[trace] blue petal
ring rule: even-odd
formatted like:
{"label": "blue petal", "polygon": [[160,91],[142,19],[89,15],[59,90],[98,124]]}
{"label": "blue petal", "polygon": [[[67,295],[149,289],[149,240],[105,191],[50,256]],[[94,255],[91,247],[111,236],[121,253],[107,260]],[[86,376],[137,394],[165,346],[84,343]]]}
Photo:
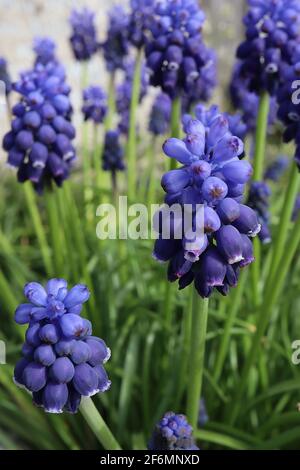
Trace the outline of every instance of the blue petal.
{"label": "blue petal", "polygon": [[221,170],[226,179],[235,184],[243,184],[248,181],[252,174],[252,167],[250,163],[244,160],[237,160],[229,163],[225,165]]}
{"label": "blue petal", "polygon": [[172,170],[164,174],[161,181],[162,188],[167,192],[171,193],[175,193],[180,191],[190,184],[190,176],[186,170],[182,169],[177,169],[179,170]]}
{"label": "blue petal", "polygon": [[81,304],[85,302],[89,299],[90,293],[86,285],[79,284],[75,286],[68,292],[68,293],[64,300],[65,307],[68,309],[72,308],[76,305]]}
{"label": "blue petal", "polygon": [[183,164],[188,164],[192,162],[193,157],[186,147],[185,143],[181,140],[176,138],[170,138],[164,143],[163,148],[164,153],[169,157],[174,158],[179,162]]}
{"label": "blue petal", "polygon": [[17,324],[24,324],[29,323],[29,322],[31,319],[31,314],[33,307],[33,305],[31,304],[20,304],[16,309],[14,318]]}
{"label": "blue petal", "polygon": [[220,162],[230,160],[242,154],[244,149],[243,142],[237,137],[232,136],[228,135],[230,136],[226,136],[217,143],[214,149],[213,162],[218,161]]}
{"label": "blue petal", "polygon": [[47,298],[47,294],[45,290],[42,285],[36,282],[31,282],[27,284],[26,284],[24,288],[24,294],[30,302],[37,306],[45,306],[46,304]]}
{"label": "blue petal", "polygon": [[75,373],[73,379],[73,385],[77,392],[85,396],[91,396],[99,392],[98,383],[99,381],[98,376],[92,367],[86,363],[85,363],[75,366]]}
{"label": "blue petal", "polygon": [[47,282],[46,289],[47,293],[56,297],[58,293],[61,288],[67,288],[67,282],[63,279],[55,278],[53,279],[52,279]]}
{"label": "blue petal", "polygon": [[84,333],[85,329],[85,325],[82,318],[79,316],[75,314],[64,314],[60,319],[60,326],[64,335],[66,338],[79,337]]}
{"label": "blue petal", "polygon": [[51,413],[63,413],[63,408],[67,402],[68,398],[68,388],[66,384],[62,384],[48,383],[45,388],[43,392],[43,403],[45,411]]}
{"label": "blue petal", "polygon": [[88,362],[93,366],[96,366],[97,364],[106,363],[109,359],[111,355],[111,351],[110,350],[106,345],[104,341],[100,338],[92,336],[88,338],[87,337],[86,342],[90,348],[91,352],[91,355]]}
{"label": "blue petal", "polygon": [[42,389],[46,384],[46,368],[40,364],[34,362],[30,362],[25,368],[23,372],[22,379],[26,388],[32,392],[36,392]]}

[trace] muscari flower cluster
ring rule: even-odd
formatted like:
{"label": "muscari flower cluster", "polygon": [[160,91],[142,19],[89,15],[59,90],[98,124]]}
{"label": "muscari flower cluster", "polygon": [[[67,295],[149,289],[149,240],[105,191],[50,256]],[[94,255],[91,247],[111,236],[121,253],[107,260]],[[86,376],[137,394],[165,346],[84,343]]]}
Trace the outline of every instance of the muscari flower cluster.
{"label": "muscari flower cluster", "polygon": [[[132,90],[134,74],[134,62],[128,61],[125,67],[125,74],[123,82],[117,86],[116,93],[116,105],[118,113],[120,117],[118,128],[122,134],[127,135],[129,129],[130,107],[132,94]],[[143,62],[141,70],[141,77],[140,88],[139,103],[141,103],[147,92],[148,87],[149,83],[149,79],[148,70]]]}
{"label": "muscari flower cluster", "polygon": [[102,45],[102,48],[107,69],[110,72],[114,72],[119,69],[124,69],[125,61],[129,51],[128,33],[129,21],[129,17],[124,8],[120,5],[115,5],[109,12],[109,23],[106,40]]}
{"label": "muscari flower cluster", "polygon": [[200,450],[196,445],[192,434],[193,430],[187,421],[187,419],[184,415],[167,412],[159,422],[155,428],[148,446],[149,450],[196,450]]}
{"label": "muscari flower cluster", "polygon": [[[164,222],[171,225],[169,237],[163,236],[161,224],[158,228],[161,232],[155,244],[153,255],[158,261],[164,262],[169,261],[168,278],[171,282],[178,280],[180,289],[184,288],[194,281],[198,293],[203,297],[209,297],[215,288],[225,296],[230,288],[237,285],[240,270],[254,261],[251,238],[259,234],[260,226],[255,211],[242,203],[246,183],[251,178],[252,168],[249,162],[239,159],[243,154],[243,143],[239,138],[231,134],[226,117],[220,113],[216,105],[207,110],[199,104],[196,108],[196,119],[186,115],[183,119],[183,125],[186,136],[183,140],[172,138],[166,141],[163,148],[166,155],[176,160],[184,166],[168,172],[162,177],[162,186],[166,193],[165,202],[169,207],[174,204],[189,205],[193,208],[193,224],[197,223],[197,205],[204,205],[204,227],[193,227],[194,234],[196,229],[196,238],[191,249],[190,244],[191,238],[183,223],[183,219],[179,220],[181,233],[181,238],[175,233],[172,219]],[[198,236],[200,228],[204,229],[204,237]],[[164,211],[157,213],[163,219]]]}
{"label": "muscari flower cluster", "polygon": [[12,109],[13,119],[11,125],[11,130],[3,137],[3,147],[8,153],[8,165],[18,168],[18,178],[19,182],[31,181],[38,192],[42,192],[43,188],[53,180],[60,186],[69,175],[72,162],[75,157],[75,151],[72,142],[75,136],[75,130],[70,121],[72,109],[69,97],[70,89],[66,82],[64,68],[56,62],[50,62],[45,65],[37,62],[32,70],[22,73],[19,80],[13,84],[13,88],[21,97],[19,101]]}
{"label": "muscari flower cluster", "polygon": [[40,63],[44,65],[48,64],[50,62],[56,62],[56,45],[54,41],[50,38],[48,37],[37,37],[34,39],[33,48],[36,56],[35,61],[35,63]]}
{"label": "muscari flower cluster", "polygon": [[[237,109],[241,112],[242,119],[246,127],[246,133],[253,133],[256,128],[257,117],[259,109],[259,103],[260,99],[258,94],[254,91],[250,91],[249,87],[250,81],[241,76],[240,69],[241,71],[241,64],[239,63],[235,65],[230,84],[229,90],[232,103],[235,109]],[[270,97],[270,106],[268,118],[268,124],[270,130],[275,122],[278,107],[276,97]]]}
{"label": "muscari flower cluster", "polygon": [[300,78],[300,29],[299,27],[298,43],[295,47],[292,55],[291,64],[285,64],[281,70],[282,82],[277,94],[278,104],[279,102],[278,117],[283,123],[285,127],[283,138],[285,142],[295,141],[296,146],[295,159],[297,165],[300,169],[300,115],[299,92],[299,87],[295,89],[294,83],[296,83]]}
{"label": "muscari flower cluster", "polygon": [[150,31],[150,25],[151,21],[154,11],[154,7],[157,0],[130,0],[130,9],[128,29],[128,38],[131,44],[137,48],[137,49],[141,49],[147,43]]}
{"label": "muscari flower cluster", "polygon": [[104,149],[102,159],[102,166],[103,170],[107,171],[111,171],[113,174],[117,171],[123,171],[125,168],[123,157],[124,157],[124,153],[119,141],[120,137],[119,131],[115,130],[108,130],[105,136]]}
{"label": "muscari flower cluster", "polygon": [[106,94],[101,87],[97,86],[90,86],[83,90],[83,101],[82,112],[84,116],[84,121],[90,120],[97,124],[102,123],[106,115],[107,111],[107,98]]}
{"label": "muscari flower cluster", "polygon": [[70,38],[70,41],[74,56],[78,61],[86,61],[90,59],[98,49],[99,45],[97,39],[95,24],[95,15],[92,11],[87,8],[80,9],[76,9],[72,10],[70,17],[70,23],[72,30],[72,34]]}
{"label": "muscari flower cluster", "polygon": [[0,82],[3,82],[5,86],[5,94],[8,96],[12,89],[12,85],[10,76],[8,72],[7,65],[7,61],[2,57],[0,57]]}
{"label": "muscari flower cluster", "polygon": [[246,40],[237,48],[237,58],[241,61],[239,69],[239,73],[248,83],[249,91],[254,91],[257,93],[266,90],[272,95],[276,92],[281,78],[281,69],[283,64],[290,63],[292,51],[296,46],[300,25],[300,5],[298,0],[248,0],[249,9],[244,18],[244,23],[246,30]]}
{"label": "muscari flower cluster", "polygon": [[256,212],[261,229],[258,235],[262,243],[266,244],[271,242],[271,235],[269,226],[270,224],[269,200],[271,195],[271,190],[268,184],[264,181],[256,181],[251,183],[248,197],[247,204],[250,207]]}
{"label": "muscari flower cluster", "polygon": [[208,99],[216,83],[216,60],[214,51],[207,48],[203,41],[201,31],[205,18],[204,12],[200,8],[197,0],[169,0],[155,3],[154,12],[150,26],[151,36],[146,45],[147,66],[151,72],[151,84],[159,87],[172,98],[184,94],[188,106],[195,101]]}
{"label": "muscari flower cluster", "polygon": [[289,158],[285,156],[278,156],[267,168],[265,172],[264,177],[265,180],[269,180],[274,182],[278,182],[285,172],[288,167],[289,163]]}
{"label": "muscari flower cluster", "polygon": [[78,284],[68,291],[66,281],[62,279],[52,279],[47,283],[46,288],[35,282],[28,283],[24,288],[24,294],[29,303],[22,304],[16,309],[15,320],[19,325],[28,324],[22,351],[23,356],[16,365],[14,372],[14,380],[16,384],[26,388],[32,395],[34,403],[50,413],[60,413],[64,411],[75,413],[78,409],[82,396],[91,396],[99,392],[104,392],[111,386],[103,365],[110,358],[110,352],[103,340],[92,335],[92,327],[89,321],[81,317],[81,312],[83,305],[89,298],[89,292],[86,286]]}
{"label": "muscari flower cluster", "polygon": [[149,131],[154,135],[164,135],[168,132],[170,127],[171,113],[172,103],[170,97],[164,93],[160,93],[156,98],[152,106],[149,122]]}

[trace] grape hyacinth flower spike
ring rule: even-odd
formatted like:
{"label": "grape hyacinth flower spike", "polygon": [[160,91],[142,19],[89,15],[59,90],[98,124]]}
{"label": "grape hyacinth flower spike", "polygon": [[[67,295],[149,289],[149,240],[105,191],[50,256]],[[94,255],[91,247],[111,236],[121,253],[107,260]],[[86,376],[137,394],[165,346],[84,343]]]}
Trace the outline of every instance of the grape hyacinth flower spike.
{"label": "grape hyacinth flower spike", "polygon": [[[259,111],[260,100],[259,93],[250,90],[250,80],[242,76],[240,72],[241,68],[241,64],[239,63],[235,65],[230,84],[229,89],[231,101],[235,109],[241,113],[243,123],[246,127],[246,133],[254,133],[256,128],[256,123]],[[276,97],[273,95],[270,99],[268,117],[268,131],[271,132],[276,121],[278,107]]]}
{"label": "grape hyacinth flower spike", "polygon": [[18,306],[15,313],[15,321],[21,325],[28,324],[22,351],[22,358],[17,362],[14,372],[14,380],[16,384],[27,389],[32,395],[34,404],[42,408],[48,413],[61,413],[65,411],[76,414],[83,396],[87,397],[104,392],[111,386],[104,365],[110,356],[110,352],[103,340],[92,335],[92,324],[81,316],[83,304],[88,300],[90,294],[86,286],[79,284],[68,290],[67,283],[64,279],[50,279],[45,288],[37,282],[31,282],[25,285],[24,294],[28,302]]}
{"label": "grape hyacinth flower spike", "polygon": [[148,450],[154,451],[161,450],[191,450],[195,451],[200,449],[196,445],[192,434],[193,430],[189,424],[186,417],[183,415],[172,412],[167,412],[155,427],[155,428],[148,446]]}
{"label": "grape hyacinth flower spike", "polygon": [[149,130],[154,136],[163,135],[167,134],[169,130],[170,126],[171,114],[172,103],[170,97],[164,93],[160,93],[156,98],[153,104],[150,116],[149,123]]}
{"label": "grape hyacinth flower spike", "polygon": [[154,12],[154,7],[157,0],[130,0],[130,9],[128,29],[128,38],[131,44],[138,49],[142,49],[147,43],[150,31],[150,25]]}
{"label": "grape hyacinth flower spike", "polygon": [[123,159],[124,153],[119,141],[120,137],[120,133],[115,130],[111,130],[106,133],[105,138],[102,166],[104,171],[109,171],[113,173],[117,171],[122,171],[126,168]]}
{"label": "grape hyacinth flower spike", "polygon": [[205,18],[205,14],[196,0],[171,0],[167,2],[157,2],[154,7],[154,12],[150,26],[151,34],[145,50],[148,68],[151,72],[151,84],[159,87],[173,99],[186,93],[186,98],[189,104],[202,99],[206,100],[210,96],[211,92],[216,83],[215,54],[205,46],[201,33]]}
{"label": "grape hyacinth flower spike", "polygon": [[36,37],[34,40],[33,45],[33,49],[36,55],[35,62],[36,64],[39,63],[43,65],[47,65],[50,62],[55,62],[56,60],[56,45],[54,41],[49,37]]}
{"label": "grape hyacinth flower spike", "polygon": [[87,61],[95,54],[98,49],[99,45],[97,39],[96,29],[95,24],[95,15],[90,9],[86,8],[76,9],[72,10],[69,21],[72,29],[72,34],[70,38],[70,42],[75,59],[79,61]]}
{"label": "grape hyacinth flower spike", "polygon": [[107,98],[106,94],[101,87],[97,86],[90,86],[83,90],[83,101],[82,112],[84,116],[85,121],[91,120],[96,124],[102,123],[106,115],[107,111]]}
{"label": "grape hyacinth flower spike", "polygon": [[264,177],[265,180],[269,180],[274,182],[278,182],[282,176],[283,176],[287,169],[289,164],[289,158],[285,156],[278,156],[267,168],[265,172]]}
{"label": "grape hyacinth flower spike", "polygon": [[237,57],[240,61],[239,74],[242,78],[247,80],[249,91],[254,91],[258,94],[266,90],[270,95],[276,94],[281,77],[282,66],[286,63],[290,63],[299,33],[300,21],[300,3],[296,0],[266,0],[262,1],[252,0],[248,0],[248,11],[244,18],[244,23],[246,30],[246,38],[240,45],[237,50]]}
{"label": "grape hyacinth flower spike", "polygon": [[[203,237],[190,249],[189,239],[184,232],[183,220],[179,220],[181,238],[178,239],[178,226],[176,236],[171,232],[169,239],[164,239],[161,226],[157,227],[161,234],[155,244],[153,255],[160,262],[169,262],[168,277],[170,282],[178,281],[181,289],[193,282],[200,296],[204,298],[210,297],[215,289],[224,295],[228,294],[230,287],[237,286],[240,269],[254,261],[251,238],[256,236],[261,229],[255,211],[243,203],[244,188],[253,173],[249,161],[239,159],[243,155],[244,147],[242,141],[230,133],[228,119],[218,111],[218,107],[214,106],[207,110],[202,106],[197,106],[195,119],[185,114],[182,125],[187,136],[182,140],[175,138],[168,139],[163,146],[164,153],[171,158],[175,158],[182,166],[165,174],[162,178],[162,186],[166,193],[165,202],[168,207],[178,203],[182,208],[187,204],[193,208],[193,229],[197,218],[196,205],[202,205],[204,209]],[[164,211],[158,213],[164,220]],[[163,223],[170,224],[169,217]]]}
{"label": "grape hyacinth flower spike", "polygon": [[[119,130],[122,134],[127,135],[129,130],[130,114],[130,107],[132,96],[133,91],[134,71],[134,64],[131,60],[127,62],[125,68],[125,74],[123,82],[117,86],[116,93],[116,104],[118,113],[120,117],[119,125],[118,126]],[[149,74],[144,62],[143,62],[141,66],[141,72],[139,92],[138,103],[141,103],[146,95],[148,89],[149,81]]]}
{"label": "grape hyacinth flower spike", "polygon": [[128,35],[129,17],[124,8],[120,5],[115,5],[110,10],[108,14],[108,22],[109,22],[106,39],[102,46],[105,61],[107,70],[111,73],[115,72],[119,69],[124,69],[126,59],[128,55],[129,49]]}
{"label": "grape hyacinth flower spike", "polygon": [[66,81],[64,68],[57,62],[50,62],[45,65],[37,62],[32,70],[22,73],[19,80],[12,87],[20,96],[19,102],[12,108],[13,119],[11,125],[11,130],[3,137],[3,148],[8,154],[7,164],[18,169],[18,178],[19,182],[31,181],[37,192],[41,193],[45,185],[49,185],[52,180],[59,186],[68,178],[75,155],[75,150],[72,144],[76,132],[71,122],[72,108],[69,97],[70,89]]}

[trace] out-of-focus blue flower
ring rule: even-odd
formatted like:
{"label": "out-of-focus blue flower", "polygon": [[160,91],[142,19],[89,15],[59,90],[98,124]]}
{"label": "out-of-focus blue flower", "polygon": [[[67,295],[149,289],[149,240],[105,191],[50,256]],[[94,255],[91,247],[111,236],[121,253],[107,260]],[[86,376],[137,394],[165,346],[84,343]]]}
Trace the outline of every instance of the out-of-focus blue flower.
{"label": "out-of-focus blue flower", "polygon": [[92,335],[92,327],[89,321],[81,317],[81,312],[83,305],[88,299],[90,294],[86,286],[79,284],[68,290],[66,281],[62,279],[50,279],[45,288],[37,282],[31,282],[25,285],[24,294],[28,303],[20,304],[15,313],[15,320],[19,325],[28,324],[22,351],[23,356],[16,365],[14,372],[14,380],[16,384],[27,389],[32,395],[34,403],[50,413],[77,412],[82,396],[91,396],[97,393],[106,391],[110,387],[110,383],[103,365],[110,358],[110,352],[103,340]]}
{"label": "out-of-focus blue flower", "polygon": [[56,52],[56,45],[54,41],[49,37],[36,37],[34,40],[33,45],[33,49],[36,55],[35,62],[36,63],[40,63],[43,65],[45,65],[50,62],[55,62],[56,60],[55,54]]}
{"label": "out-of-focus blue flower", "polygon": [[225,116],[228,121],[229,127],[230,132],[242,140],[244,140],[247,134],[248,130],[248,128],[244,121],[241,113],[230,114],[228,113],[224,113]]}
{"label": "out-of-focus blue flower", "polygon": [[170,127],[171,113],[172,102],[168,95],[164,93],[160,93],[156,98],[153,104],[150,116],[149,125],[149,129],[152,134],[157,135],[163,135],[168,133]]}
{"label": "out-of-focus blue flower", "polygon": [[129,51],[128,35],[129,17],[124,8],[120,4],[112,7],[109,13],[109,22],[106,40],[102,45],[104,56],[106,62],[107,70],[110,72],[114,72],[119,69],[123,69],[125,65],[125,61]]}
{"label": "out-of-focus blue flower", "polygon": [[150,30],[150,25],[154,12],[154,6],[157,0],[130,0],[130,9],[128,31],[128,38],[132,45],[139,49],[145,46],[147,42],[149,36]]}
{"label": "out-of-focus blue flower", "polygon": [[18,168],[18,181],[23,182],[30,179],[38,192],[42,191],[44,186],[48,184],[50,180],[54,180],[57,185],[61,185],[69,175],[71,164],[75,157],[75,150],[72,144],[76,132],[70,121],[72,112],[72,108],[69,97],[70,89],[66,82],[64,68],[57,63],[50,62],[46,65],[37,63],[32,70],[22,73],[19,80],[13,84],[14,90],[21,95],[19,102],[12,108],[13,118],[10,131],[3,137],[3,147],[8,153],[8,165]]}
{"label": "out-of-focus blue flower", "polygon": [[281,71],[282,81],[281,86],[277,94],[277,98],[279,103],[278,116],[285,126],[283,137],[285,142],[289,142],[295,140],[296,147],[295,158],[296,163],[300,169],[300,106],[298,102],[299,100],[299,88],[294,86],[300,79],[300,46],[298,43],[294,49],[294,53],[292,59],[293,63],[291,65],[285,64]]}
{"label": "out-of-focus blue flower", "polygon": [[204,427],[207,422],[208,422],[209,418],[206,407],[206,404],[204,398],[201,398],[200,401],[199,414],[198,419],[198,423],[199,427]]}
{"label": "out-of-focus blue flower", "polygon": [[118,171],[123,171],[125,168],[123,157],[124,157],[124,153],[119,141],[120,135],[119,131],[111,130],[106,133],[104,146],[102,166],[105,171],[109,171],[113,172]]}
{"label": "out-of-focus blue flower", "polygon": [[101,87],[97,86],[88,86],[83,92],[83,102],[82,111],[84,115],[84,120],[92,120],[95,124],[102,123],[104,119],[107,112],[107,98],[106,94]]}
{"label": "out-of-focus blue flower", "polygon": [[288,167],[289,163],[289,158],[285,156],[278,156],[267,168],[264,175],[264,179],[266,180],[270,180],[274,182],[278,182],[285,172]]}
{"label": "out-of-focus blue flower", "polygon": [[[247,127],[247,132],[250,133],[255,131],[258,112],[259,110],[259,97],[255,91],[249,91],[249,80],[244,79],[240,74],[241,69],[241,65],[237,64],[234,69],[230,85],[230,93],[232,102],[235,108],[241,112],[243,121]],[[278,107],[277,102],[275,97],[271,97],[268,121],[269,128],[271,128],[275,122]]]}
{"label": "out-of-focus blue flower", "polygon": [[7,65],[7,60],[2,57],[0,57],[0,81],[4,83],[5,87],[5,92],[8,96],[12,89],[12,85],[10,76],[8,72]]}
{"label": "out-of-focus blue flower", "polygon": [[[183,126],[186,136],[183,140],[172,138],[166,141],[163,148],[166,155],[177,160],[182,166],[165,174],[162,179],[162,186],[166,193],[165,202],[169,207],[176,203],[183,207],[189,204],[193,212],[192,227],[193,231],[192,238],[187,234],[184,220],[177,221],[182,234],[182,238],[178,240],[179,229],[167,239],[161,236],[156,240],[153,256],[160,261],[169,261],[168,277],[170,281],[179,280],[179,287],[184,288],[193,281],[201,297],[209,297],[215,288],[225,295],[229,292],[229,288],[237,285],[240,267],[246,266],[254,260],[251,239],[260,232],[260,225],[254,210],[242,203],[246,184],[252,173],[252,168],[249,162],[240,159],[244,150],[243,142],[237,137],[231,134],[227,118],[219,112],[218,106],[213,106],[208,110],[199,104],[196,108],[196,119],[186,115],[183,119]],[[204,205],[204,238],[195,232],[195,226],[200,224],[197,220],[197,205]],[[164,212],[159,211],[160,217],[164,220]],[[163,234],[163,230],[158,223],[158,231]],[[165,224],[170,224],[170,220],[166,219]],[[193,241],[193,249],[189,246]]]}
{"label": "out-of-focus blue flower", "polygon": [[195,443],[192,433],[193,432],[192,427],[188,424],[187,419],[184,415],[167,412],[156,426],[150,441],[148,445],[148,449],[153,451],[156,450],[199,450]]}
{"label": "out-of-focus blue flower", "polygon": [[76,9],[72,10],[70,17],[70,24],[72,28],[72,34],[70,40],[74,56],[78,61],[85,61],[90,59],[97,50],[99,45],[98,44],[96,31],[95,24],[95,15],[90,9],[86,8]]}
{"label": "out-of-focus blue flower", "polygon": [[[134,62],[130,61],[126,63],[124,80],[121,84],[117,86],[116,93],[116,100],[117,110],[120,117],[120,121],[118,126],[121,133],[127,135],[129,127],[130,108],[131,102],[133,81],[134,75]],[[148,70],[143,62],[141,70],[141,74],[140,91],[139,102],[141,103],[147,92],[148,87],[149,83],[149,77]]]}
{"label": "out-of-focus blue flower", "polygon": [[[210,100],[213,94],[213,92],[217,84],[217,57],[215,51],[206,47],[202,47],[201,52],[202,58],[199,63],[203,62],[203,66],[199,67],[198,72],[198,77],[195,81],[192,79],[190,84],[188,84],[182,97],[183,110],[189,113],[193,106],[199,102],[206,102]],[[200,55],[200,48],[199,53]]]}
{"label": "out-of-focus blue flower", "polygon": [[298,195],[295,202],[292,215],[292,221],[296,221],[300,213],[300,194],[298,194]]}
{"label": "out-of-focus blue flower", "polygon": [[253,91],[259,94],[262,90],[267,90],[271,95],[275,93],[279,84],[281,69],[283,63],[290,63],[292,51],[299,35],[300,21],[300,5],[298,0],[248,0],[249,9],[244,19],[244,23],[246,30],[246,40],[238,47],[237,56],[240,61],[240,73],[243,78],[247,80],[249,91]]}
{"label": "out-of-focus blue flower", "polygon": [[196,0],[172,0],[155,3],[155,11],[151,23],[151,36],[146,47],[147,65],[151,71],[151,85],[158,86],[172,98],[185,93],[189,105],[200,99],[205,100],[209,98],[212,90],[216,83],[215,54],[205,46],[201,35],[201,31],[205,18],[204,13]]}
{"label": "out-of-focus blue flower", "polygon": [[269,201],[271,194],[271,190],[267,183],[263,181],[253,182],[250,186],[249,194],[247,204],[250,207],[256,212],[258,219],[261,225],[261,230],[258,235],[262,243],[266,244],[272,241],[269,225],[270,225]]}

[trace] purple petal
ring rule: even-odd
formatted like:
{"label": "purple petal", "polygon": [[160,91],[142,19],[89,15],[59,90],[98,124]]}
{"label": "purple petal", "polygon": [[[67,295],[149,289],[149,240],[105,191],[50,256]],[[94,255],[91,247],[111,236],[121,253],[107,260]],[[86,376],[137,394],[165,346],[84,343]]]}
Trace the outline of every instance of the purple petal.
{"label": "purple petal", "polygon": [[193,157],[186,147],[185,143],[181,140],[176,138],[170,138],[164,143],[163,148],[164,153],[169,157],[174,158],[179,162],[183,164],[187,164],[191,163]]}

